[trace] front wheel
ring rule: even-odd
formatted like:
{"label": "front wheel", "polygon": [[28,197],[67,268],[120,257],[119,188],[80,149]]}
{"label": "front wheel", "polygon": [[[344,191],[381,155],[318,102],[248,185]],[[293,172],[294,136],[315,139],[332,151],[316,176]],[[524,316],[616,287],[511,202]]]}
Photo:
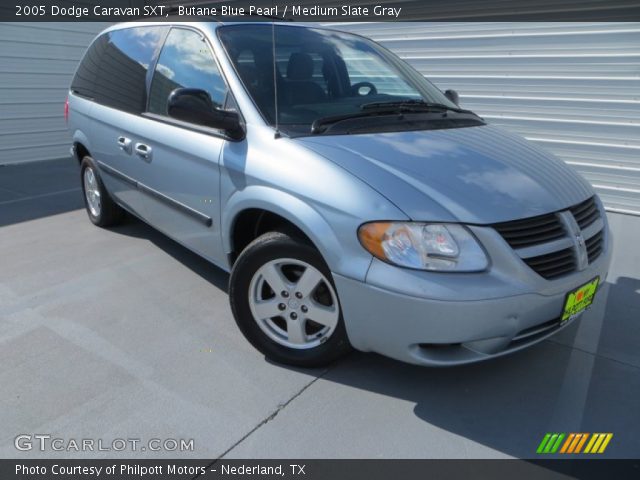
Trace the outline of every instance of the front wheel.
{"label": "front wheel", "polygon": [[306,367],[315,367],[327,365],[348,352],[351,348],[347,338],[338,297],[328,268],[317,250],[304,241],[280,232],[270,232],[253,241],[241,254],[235,264],[231,275],[229,293],[231,305],[237,324],[247,339],[260,351],[272,360],[291,365]]}

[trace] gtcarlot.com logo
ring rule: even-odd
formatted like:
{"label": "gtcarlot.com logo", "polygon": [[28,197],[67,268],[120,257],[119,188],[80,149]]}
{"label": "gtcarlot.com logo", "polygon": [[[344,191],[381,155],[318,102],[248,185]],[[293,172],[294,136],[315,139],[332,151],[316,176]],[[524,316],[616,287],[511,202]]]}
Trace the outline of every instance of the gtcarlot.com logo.
{"label": "gtcarlot.com logo", "polygon": [[613,437],[613,433],[546,433],[538,447],[536,452],[539,454],[603,454]]}
{"label": "gtcarlot.com logo", "polygon": [[22,434],[15,437],[14,445],[17,450],[24,451],[38,450],[43,451],[82,452],[105,451],[109,452],[162,451],[194,451],[194,439],[180,439],[168,438],[164,439],[154,438],[145,441],[139,438],[117,438],[110,440],[87,438],[78,439],[53,437],[49,434]]}

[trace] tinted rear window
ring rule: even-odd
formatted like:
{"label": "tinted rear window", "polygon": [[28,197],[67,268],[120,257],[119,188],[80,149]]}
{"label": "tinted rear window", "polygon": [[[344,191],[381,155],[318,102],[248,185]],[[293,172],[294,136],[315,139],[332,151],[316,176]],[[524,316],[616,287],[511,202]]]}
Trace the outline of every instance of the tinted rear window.
{"label": "tinted rear window", "polygon": [[140,113],[145,110],[146,102],[146,78],[147,72],[157,50],[165,29],[164,27],[140,27],[128,29],[118,30],[108,33],[108,42],[101,60],[98,74],[96,78],[96,88],[95,97],[98,102],[108,106],[132,113]]}
{"label": "tinted rear window", "polygon": [[72,83],[72,89],[81,95],[92,97],[101,104],[131,113],[142,113],[146,108],[146,81],[148,69],[154,58],[167,27],[148,26],[117,30],[103,35],[96,40],[85,56]]}
{"label": "tinted rear window", "polygon": [[100,65],[100,60],[104,51],[107,41],[106,35],[102,35],[95,40],[91,45],[79,65],[71,85],[71,90],[80,95],[91,98],[94,97],[96,76]]}

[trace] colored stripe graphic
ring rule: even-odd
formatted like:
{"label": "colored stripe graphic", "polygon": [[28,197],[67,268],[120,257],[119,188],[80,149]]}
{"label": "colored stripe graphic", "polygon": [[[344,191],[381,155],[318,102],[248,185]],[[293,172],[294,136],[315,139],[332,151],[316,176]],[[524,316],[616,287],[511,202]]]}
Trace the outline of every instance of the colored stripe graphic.
{"label": "colored stripe graphic", "polygon": [[580,453],[586,441],[589,436],[589,434],[585,433],[581,435],[583,436],[582,437],[575,449],[574,453]]}
{"label": "colored stripe graphic", "polygon": [[570,433],[561,450],[560,453],[564,454],[565,453],[566,453],[570,445],[574,439],[576,435],[575,433]]}
{"label": "colored stripe graphic", "polygon": [[585,453],[590,453],[592,448],[592,447],[597,439],[597,434],[594,434],[591,438],[591,439],[587,445],[586,450],[585,448]]}
{"label": "colored stripe graphic", "polygon": [[556,453],[560,446],[562,441],[565,437],[565,435],[564,433],[560,433],[555,443],[552,448],[551,447],[550,453]]}
{"label": "colored stripe graphic", "polygon": [[545,448],[543,453],[551,453],[551,450],[559,434],[555,433],[553,434],[552,434]]}
{"label": "colored stripe graphic", "polygon": [[608,445],[613,435],[612,433],[598,433],[594,434],[592,439],[587,446],[584,453],[592,453],[590,454],[599,453],[603,453]]}
{"label": "colored stripe graphic", "polygon": [[574,453],[576,448],[578,444],[582,439],[583,435],[582,433],[578,433],[577,435],[576,433],[573,441],[569,448],[567,453]]}
{"label": "colored stripe graphic", "polygon": [[[549,432],[543,438],[537,449],[537,454],[553,454],[557,453],[564,454],[574,454],[585,453],[589,454],[602,453],[605,451],[613,436],[613,433],[568,433],[570,434]],[[583,449],[586,442],[586,447],[583,451]]]}
{"label": "colored stripe graphic", "polygon": [[550,432],[549,434],[548,432],[544,437],[537,449],[537,453],[539,454],[543,453],[545,447],[547,443],[551,436]]}
{"label": "colored stripe graphic", "polygon": [[597,438],[598,437],[590,452],[588,453],[596,453],[598,450],[603,440],[606,435],[604,434],[597,434]]}
{"label": "colored stripe graphic", "polygon": [[565,433],[547,433],[539,445],[537,449],[537,453],[551,454],[556,453],[561,446],[562,442],[566,435]]}
{"label": "colored stripe graphic", "polygon": [[604,452],[613,436],[613,434],[611,433],[607,433],[605,439],[599,449],[598,453],[602,453]]}

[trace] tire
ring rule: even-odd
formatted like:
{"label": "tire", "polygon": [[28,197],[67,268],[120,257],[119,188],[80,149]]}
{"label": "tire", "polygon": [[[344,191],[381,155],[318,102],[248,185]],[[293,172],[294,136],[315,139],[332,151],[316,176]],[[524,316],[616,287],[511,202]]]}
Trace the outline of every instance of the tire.
{"label": "tire", "polygon": [[351,351],[351,346],[348,340],[337,294],[330,271],[319,252],[312,246],[294,236],[279,232],[270,232],[261,236],[248,245],[236,260],[230,278],[229,297],[233,313],[239,328],[250,343],[270,360],[289,365],[308,368],[325,366]]}
{"label": "tire", "polygon": [[94,225],[101,227],[107,227],[115,225],[121,222],[124,216],[124,210],[112,200],[101,179],[99,173],[96,163],[91,157],[85,156],[81,163],[81,182],[85,206],[89,218]]}

